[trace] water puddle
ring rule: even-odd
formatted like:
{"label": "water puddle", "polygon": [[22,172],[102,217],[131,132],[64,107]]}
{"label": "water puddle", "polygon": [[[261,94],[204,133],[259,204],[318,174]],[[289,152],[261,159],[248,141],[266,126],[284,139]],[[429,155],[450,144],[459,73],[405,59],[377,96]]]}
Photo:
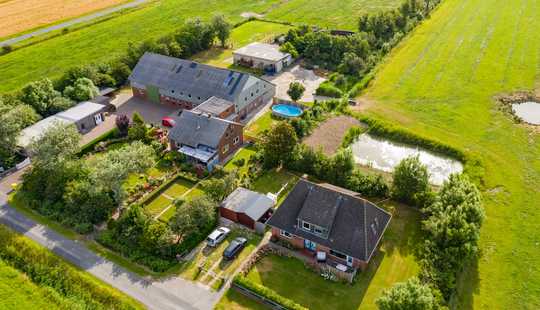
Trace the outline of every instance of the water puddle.
{"label": "water puddle", "polygon": [[531,124],[536,125],[540,125],[540,103],[530,101],[528,102],[512,104],[512,108],[513,112],[525,122]]}
{"label": "water puddle", "polygon": [[387,172],[392,172],[395,167],[404,159],[408,157],[418,155],[421,162],[426,165],[430,174],[430,183],[437,185],[441,185],[453,173],[460,173],[464,170],[462,163],[456,160],[446,157],[418,148],[373,137],[367,134],[362,134],[352,146],[352,150],[356,163],[368,166]]}

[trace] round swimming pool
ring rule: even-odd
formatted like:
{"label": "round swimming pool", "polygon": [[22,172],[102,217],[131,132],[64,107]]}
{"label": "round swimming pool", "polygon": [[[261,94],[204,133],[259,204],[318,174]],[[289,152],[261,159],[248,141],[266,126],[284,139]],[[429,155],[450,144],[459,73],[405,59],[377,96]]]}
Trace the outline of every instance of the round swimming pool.
{"label": "round swimming pool", "polygon": [[300,116],[303,112],[301,108],[292,105],[284,104],[277,104],[279,105],[274,105],[272,108],[273,113],[278,116],[286,118],[292,118]]}

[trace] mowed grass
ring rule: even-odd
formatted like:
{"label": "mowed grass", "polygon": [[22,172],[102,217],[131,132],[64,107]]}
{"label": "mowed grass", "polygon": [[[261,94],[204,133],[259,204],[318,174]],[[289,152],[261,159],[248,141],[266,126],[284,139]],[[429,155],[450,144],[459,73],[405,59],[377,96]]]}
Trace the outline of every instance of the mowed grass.
{"label": "mowed grass", "polygon": [[[236,153],[234,157],[229,160],[224,167],[224,170],[229,171],[238,170],[239,175],[244,176],[242,175],[248,174],[247,173],[249,169],[249,165],[248,163],[250,159],[256,152],[254,148],[249,146],[241,148],[237,153]],[[236,162],[241,160],[244,160],[244,165],[240,166],[237,165]]]}
{"label": "mowed grass", "polygon": [[267,19],[285,21],[300,24],[316,25],[333,29],[343,29],[357,31],[357,23],[359,16],[366,13],[383,11],[395,8],[403,1],[399,0],[303,0],[295,0],[293,1],[282,1],[283,3],[270,11],[265,16]]}
{"label": "mowed grass", "polygon": [[285,34],[291,27],[289,26],[275,23],[259,21],[251,21],[233,29],[228,44],[228,48],[215,47],[207,51],[201,52],[193,57],[194,60],[200,62],[215,66],[227,68],[233,64],[232,51],[253,42],[271,42],[274,37],[281,34]]}
{"label": "mowed grass", "polygon": [[418,27],[411,36],[400,44],[381,67],[373,84],[368,90],[366,96],[371,103],[367,113],[401,125],[427,137],[431,137],[481,156],[485,167],[484,201],[487,217],[481,232],[481,257],[476,265],[471,266],[462,273],[458,295],[453,298],[452,307],[456,309],[540,309],[540,244],[538,224],[540,220],[540,145],[539,136],[523,126],[513,123],[508,116],[499,111],[493,96],[510,91],[540,89],[540,2],[532,0],[501,1],[497,0],[446,0],[433,14],[432,18]]}
{"label": "mowed grass", "polygon": [[[375,301],[384,289],[391,287],[394,283],[403,281],[417,274],[419,270],[416,258],[413,253],[420,239],[420,213],[412,208],[400,205],[394,205],[395,209],[391,223],[385,234],[380,249],[372,259],[367,270],[359,273],[353,285],[327,281],[318,274],[305,268],[304,263],[296,258],[288,258],[270,255],[266,257],[249,272],[248,278],[253,281],[269,288],[290,299],[311,309],[377,309]],[[233,305],[238,309],[249,309],[249,301],[244,297],[228,293],[220,302],[218,308],[229,304]]]}

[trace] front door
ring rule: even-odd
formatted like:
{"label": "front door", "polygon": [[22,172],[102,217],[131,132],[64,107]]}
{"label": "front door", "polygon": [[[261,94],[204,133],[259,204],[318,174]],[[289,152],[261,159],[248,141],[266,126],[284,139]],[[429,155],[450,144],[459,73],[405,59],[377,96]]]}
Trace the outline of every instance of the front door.
{"label": "front door", "polygon": [[349,256],[347,256],[347,264],[349,267],[353,267],[353,257]]}
{"label": "front door", "polygon": [[98,125],[103,122],[102,114],[96,114],[94,117],[96,125]]}
{"label": "front door", "polygon": [[305,239],[304,242],[304,246],[307,250],[314,251],[316,250],[316,243],[313,242],[309,240]]}

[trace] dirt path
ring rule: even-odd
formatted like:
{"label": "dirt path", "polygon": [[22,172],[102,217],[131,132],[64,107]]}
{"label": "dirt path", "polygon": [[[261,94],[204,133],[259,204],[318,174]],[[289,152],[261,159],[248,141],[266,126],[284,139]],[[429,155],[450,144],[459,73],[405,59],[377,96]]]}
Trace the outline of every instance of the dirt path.
{"label": "dirt path", "polygon": [[348,129],[354,126],[360,126],[361,123],[355,118],[348,116],[337,116],[327,120],[314,130],[312,134],[304,140],[304,144],[305,144],[314,149],[322,149],[323,153],[329,156],[334,154],[339,148]]}

